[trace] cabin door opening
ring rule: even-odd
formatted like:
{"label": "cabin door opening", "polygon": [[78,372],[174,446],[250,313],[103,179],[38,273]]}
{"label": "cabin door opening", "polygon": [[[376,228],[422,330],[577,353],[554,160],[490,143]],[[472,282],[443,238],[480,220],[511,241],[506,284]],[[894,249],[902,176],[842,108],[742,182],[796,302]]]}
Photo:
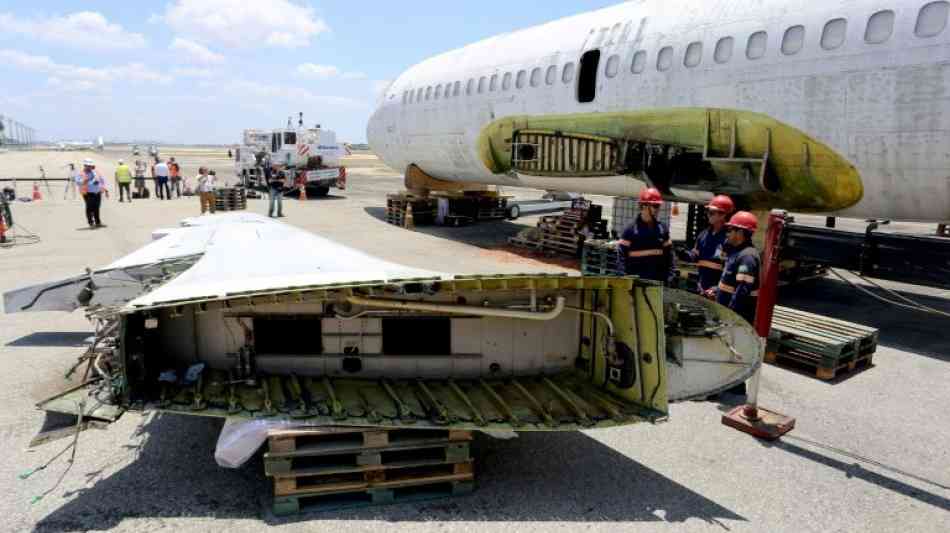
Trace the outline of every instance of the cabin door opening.
{"label": "cabin door opening", "polygon": [[580,103],[589,103],[594,101],[596,97],[597,78],[601,53],[600,50],[590,50],[583,54],[580,61],[580,72],[578,80],[577,98]]}

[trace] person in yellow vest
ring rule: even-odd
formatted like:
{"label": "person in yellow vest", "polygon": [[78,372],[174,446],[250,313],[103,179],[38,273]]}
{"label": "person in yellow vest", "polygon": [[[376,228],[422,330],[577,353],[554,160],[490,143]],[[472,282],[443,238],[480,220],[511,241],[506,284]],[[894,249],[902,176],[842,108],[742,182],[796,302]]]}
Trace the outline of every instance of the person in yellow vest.
{"label": "person in yellow vest", "polygon": [[128,200],[131,204],[132,198],[131,191],[132,173],[131,169],[125,164],[124,160],[120,159],[116,168],[115,175],[116,183],[120,193],[120,198],[119,202],[124,202],[125,196],[128,196]]}

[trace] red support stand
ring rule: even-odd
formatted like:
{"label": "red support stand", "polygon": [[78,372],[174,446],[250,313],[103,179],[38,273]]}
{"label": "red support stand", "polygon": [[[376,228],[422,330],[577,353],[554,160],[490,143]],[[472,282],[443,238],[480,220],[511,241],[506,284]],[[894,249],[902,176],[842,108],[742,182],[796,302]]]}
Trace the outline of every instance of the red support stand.
{"label": "red support stand", "polygon": [[[770,331],[774,309],[776,303],[780,265],[780,246],[786,215],[784,211],[775,210],[770,213],[762,260],[761,279],[755,319],[755,329],[762,339],[767,339]],[[791,431],[795,425],[794,418],[759,407],[758,398],[760,368],[750,379],[747,404],[739,406],[723,415],[722,420],[723,424],[763,439],[774,440]]]}

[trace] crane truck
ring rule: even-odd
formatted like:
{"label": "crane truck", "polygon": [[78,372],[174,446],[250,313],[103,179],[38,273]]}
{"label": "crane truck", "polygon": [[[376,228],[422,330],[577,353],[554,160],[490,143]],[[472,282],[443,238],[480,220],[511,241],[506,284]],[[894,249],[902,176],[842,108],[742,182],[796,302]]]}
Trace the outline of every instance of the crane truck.
{"label": "crane truck", "polygon": [[319,124],[312,128],[304,126],[302,113],[300,113],[297,126],[292,126],[292,120],[288,119],[287,127],[275,129],[248,129],[243,131],[243,144],[235,149],[235,171],[245,188],[261,190],[266,190],[265,169],[269,166],[275,173],[280,172],[285,175],[285,191],[305,187],[308,195],[320,197],[327,195],[331,187],[345,190],[346,170],[340,161],[346,154],[346,147],[336,142],[336,133],[322,128]]}

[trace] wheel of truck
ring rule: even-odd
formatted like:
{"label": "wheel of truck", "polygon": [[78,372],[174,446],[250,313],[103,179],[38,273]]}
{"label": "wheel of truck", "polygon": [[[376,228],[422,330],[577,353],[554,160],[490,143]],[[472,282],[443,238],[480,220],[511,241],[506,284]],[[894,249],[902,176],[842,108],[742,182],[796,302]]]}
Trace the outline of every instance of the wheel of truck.
{"label": "wheel of truck", "polygon": [[520,217],[520,207],[516,204],[508,207],[507,219],[514,220]]}
{"label": "wheel of truck", "polygon": [[325,197],[328,195],[330,188],[329,186],[320,186],[318,187],[312,187],[311,189],[309,186],[307,192],[308,196],[319,197]]}

